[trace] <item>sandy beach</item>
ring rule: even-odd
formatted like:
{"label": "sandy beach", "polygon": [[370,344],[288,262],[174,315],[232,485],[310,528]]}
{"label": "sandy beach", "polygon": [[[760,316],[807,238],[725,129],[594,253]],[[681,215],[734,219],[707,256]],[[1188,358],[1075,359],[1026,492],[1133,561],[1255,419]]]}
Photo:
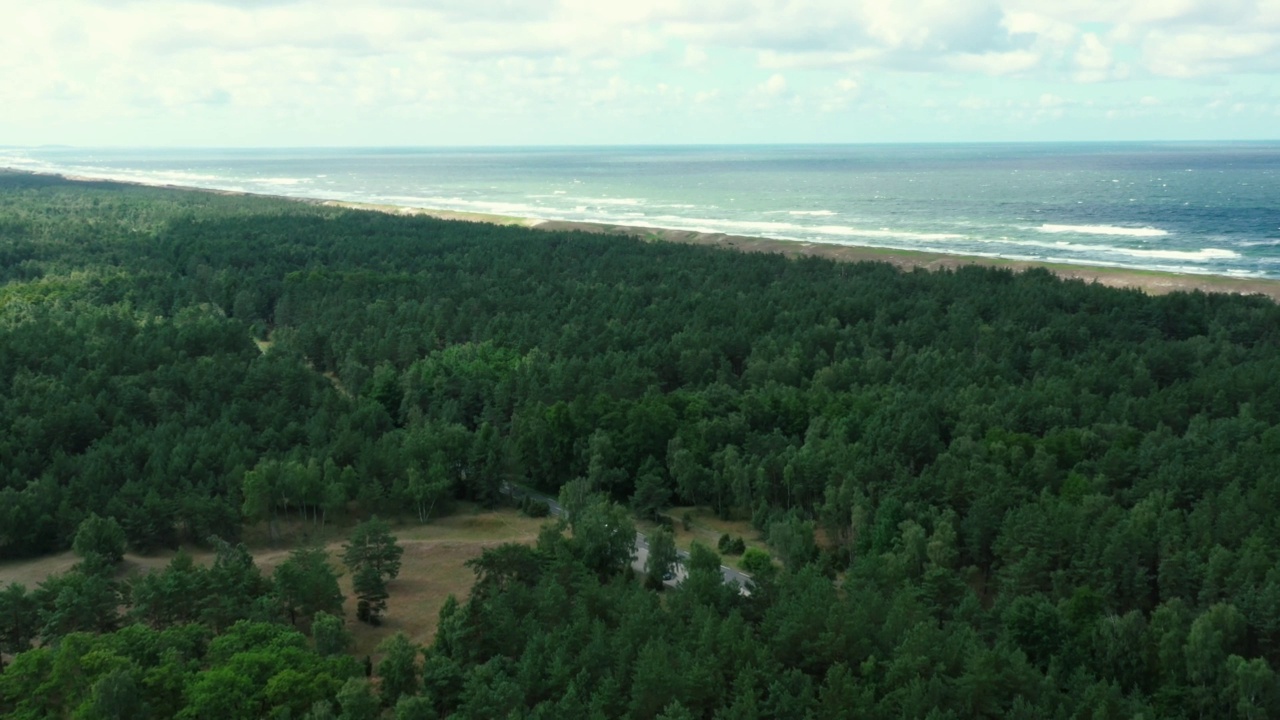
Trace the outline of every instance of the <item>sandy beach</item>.
{"label": "sandy beach", "polygon": [[812,256],[847,262],[887,262],[901,269],[923,268],[927,270],[950,269],[971,265],[1009,268],[1016,271],[1043,267],[1061,278],[1085,280],[1112,287],[1140,289],[1150,294],[1161,294],[1178,291],[1195,291],[1259,295],[1280,301],[1280,280],[1162,272],[1098,266],[1039,262],[954,254],[935,253],[829,243],[815,243],[716,233],[599,223],[559,221],[407,207],[323,200],[322,205],[405,215],[423,215],[441,219],[520,226],[549,231],[577,231],[638,237],[645,240],[673,242],[714,247],[736,251],[776,253],[792,257]]}
{"label": "sandy beach", "polygon": [[912,251],[844,244],[804,242],[718,233],[600,223],[562,221],[382,204],[301,198],[290,196],[211,189],[180,185],[135,182],[55,173],[36,173],[23,169],[0,168],[4,172],[55,176],[74,181],[103,182],[218,194],[263,197],[345,209],[380,212],[404,216],[427,216],[445,220],[499,224],[551,231],[575,231],[637,237],[643,240],[673,242],[713,247],[744,252],[769,252],[793,257],[812,256],[847,262],[886,262],[904,270],[919,268],[928,270],[951,269],[971,265],[1009,268],[1017,271],[1039,267],[1066,279],[1077,279],[1117,288],[1135,288],[1151,294],[1191,291],[1261,295],[1280,302],[1280,280],[1164,272],[1077,264],[1050,263],[979,256]]}

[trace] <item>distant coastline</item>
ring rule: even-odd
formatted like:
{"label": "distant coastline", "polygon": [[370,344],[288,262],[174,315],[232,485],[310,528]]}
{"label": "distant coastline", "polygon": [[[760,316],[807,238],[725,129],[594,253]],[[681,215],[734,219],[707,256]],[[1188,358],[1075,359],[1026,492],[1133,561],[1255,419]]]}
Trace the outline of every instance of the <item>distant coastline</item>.
{"label": "distant coastline", "polygon": [[318,199],[268,193],[217,189],[177,184],[115,179],[0,166],[0,172],[61,178],[78,182],[97,182],[237,196],[260,197],[324,206],[408,216],[422,215],[447,220],[518,226],[549,231],[577,231],[638,237],[644,240],[674,242],[747,252],[768,252],[793,257],[822,257],[843,262],[885,262],[905,270],[918,268],[928,270],[952,269],[972,265],[1020,270],[1043,268],[1064,279],[1077,279],[1117,288],[1133,288],[1152,294],[1186,291],[1259,295],[1280,302],[1280,280],[1112,267],[1096,265],[1008,259],[984,256],[895,249],[870,246],[786,240],[754,236],[619,224],[554,220],[407,206]]}

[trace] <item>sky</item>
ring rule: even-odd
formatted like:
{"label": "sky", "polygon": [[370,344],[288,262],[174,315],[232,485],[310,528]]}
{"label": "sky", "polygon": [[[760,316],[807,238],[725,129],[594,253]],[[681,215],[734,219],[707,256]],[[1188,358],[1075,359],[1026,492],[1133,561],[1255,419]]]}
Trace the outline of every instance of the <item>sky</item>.
{"label": "sky", "polygon": [[1277,139],[1280,135],[1280,0],[38,0],[0,0],[0,145],[251,147],[268,146],[392,146]]}

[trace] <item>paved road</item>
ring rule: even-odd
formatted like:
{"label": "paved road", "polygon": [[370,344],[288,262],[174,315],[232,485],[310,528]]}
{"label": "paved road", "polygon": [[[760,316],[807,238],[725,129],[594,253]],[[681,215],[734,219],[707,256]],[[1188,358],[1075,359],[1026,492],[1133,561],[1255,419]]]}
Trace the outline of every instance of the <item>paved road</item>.
{"label": "paved road", "polygon": [[[514,497],[529,497],[547,503],[552,515],[562,517],[567,513],[553,498],[531,490],[510,484],[506,484],[505,489],[506,493]],[[721,573],[726,584],[735,584],[743,595],[750,595],[750,576],[727,566],[721,565]],[[638,572],[645,573],[649,547],[646,537],[637,531],[632,567]],[[688,575],[685,565],[689,558],[689,553],[679,549],[677,553],[679,560],[675,569],[675,577],[663,583],[670,587],[677,587]]]}

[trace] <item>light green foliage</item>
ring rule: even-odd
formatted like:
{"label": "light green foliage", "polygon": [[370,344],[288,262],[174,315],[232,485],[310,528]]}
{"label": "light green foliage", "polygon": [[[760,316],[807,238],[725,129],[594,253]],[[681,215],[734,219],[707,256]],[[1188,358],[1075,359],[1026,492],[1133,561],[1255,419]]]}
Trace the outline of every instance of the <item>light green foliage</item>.
{"label": "light green foliage", "polygon": [[337,694],[337,698],[341,711],[338,716],[339,720],[377,720],[381,712],[379,702],[369,682],[363,679],[349,678]]}
{"label": "light green foliage", "polygon": [[572,524],[575,517],[583,512],[591,503],[595,497],[591,488],[590,482],[585,478],[575,478],[565,483],[561,488],[558,499],[559,505],[563,508],[568,523]]}
{"label": "light green foliage", "polygon": [[344,598],[339,588],[337,575],[330,565],[327,552],[318,547],[304,547],[292,551],[287,559],[278,566],[273,576],[275,596],[285,616],[291,624],[307,626],[318,612],[322,611],[334,615],[341,615]]}
{"label": "light green foliage", "polygon": [[435,508],[448,498],[452,491],[453,484],[450,479],[443,458],[435,457],[425,473],[413,467],[407,470],[408,494],[415,508],[419,522],[425,523],[430,519]]}
{"label": "light green foliage", "polygon": [[785,566],[791,570],[795,570],[817,557],[817,550],[814,539],[814,526],[812,522],[801,521],[793,515],[785,519],[770,524],[768,532],[768,542],[779,554]]}
{"label": "light green foliage", "polygon": [[144,720],[151,715],[143,697],[143,690],[139,685],[135,677],[136,671],[131,668],[120,668],[103,676],[93,684],[90,698],[75,713],[76,720]]}
{"label": "light green foliage", "polygon": [[108,568],[117,564],[123,559],[125,544],[124,532],[114,518],[103,518],[91,513],[78,527],[73,543],[73,549],[84,561],[87,566]]}
{"label": "light green foliage", "polygon": [[602,577],[623,572],[630,566],[635,548],[635,527],[626,509],[600,496],[591,496],[578,511],[570,514],[569,522],[573,535],[570,545],[586,566]]}
{"label": "light green foliage", "polygon": [[1236,608],[1229,604],[1218,604],[1211,607],[1192,623],[1186,642],[1187,675],[1191,681],[1201,684],[1210,684],[1219,680],[1220,676],[1226,669],[1225,661],[1240,648],[1245,640],[1246,620]]}
{"label": "light green foliage", "polygon": [[379,644],[378,651],[384,655],[377,667],[377,674],[380,680],[380,694],[383,706],[396,706],[402,697],[416,694],[421,687],[417,662],[420,648],[414,644],[402,633],[397,633]]}
{"label": "light green foliage", "polygon": [[772,559],[767,552],[758,548],[749,548],[744,552],[740,564],[745,573],[761,579],[765,579],[771,576],[775,571]]}
{"label": "light green foliage", "polygon": [[337,720],[338,716],[333,709],[333,702],[328,700],[317,700],[312,706],[305,716],[303,716],[304,720]]}
{"label": "light green foliage", "polygon": [[412,696],[406,695],[401,697],[394,709],[394,720],[435,720],[439,717],[430,698],[419,696]]}
{"label": "light green foliage", "polygon": [[312,624],[312,635],[316,652],[323,656],[338,655],[346,652],[352,644],[352,635],[346,630],[343,618],[321,611],[314,616]]}
{"label": "light green foliage", "polygon": [[660,588],[669,575],[674,575],[678,558],[674,536],[671,530],[664,528],[658,528],[647,536],[648,546],[648,555],[645,568],[648,584]]}

